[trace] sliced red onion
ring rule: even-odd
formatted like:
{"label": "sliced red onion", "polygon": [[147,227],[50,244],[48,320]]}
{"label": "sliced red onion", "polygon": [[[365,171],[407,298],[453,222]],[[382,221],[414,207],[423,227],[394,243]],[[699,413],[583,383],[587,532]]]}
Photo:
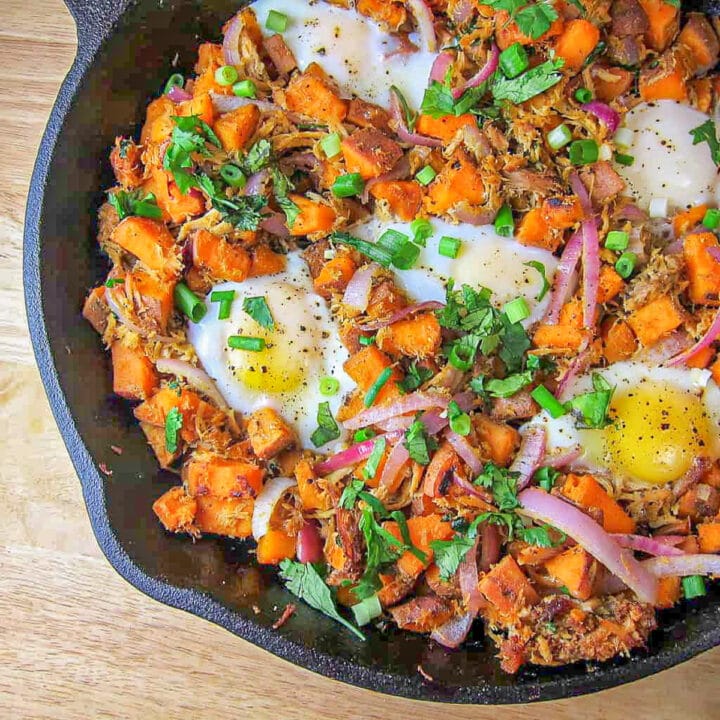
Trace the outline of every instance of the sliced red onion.
{"label": "sliced red onion", "polygon": [[393,417],[433,408],[446,408],[450,400],[438,394],[426,392],[414,392],[414,393],[406,395],[391,403],[366,409],[354,417],[344,422],[344,427],[349,430],[356,430],[360,428],[370,426]]}
{"label": "sliced red onion", "polygon": [[589,365],[592,358],[592,348],[586,348],[575,357],[569,364],[567,368],[559,380],[556,395],[562,401],[565,393],[572,384],[577,375],[585,371]]}
{"label": "sliced red onion", "polygon": [[451,18],[456,25],[462,25],[470,19],[474,8],[474,3],[470,0],[457,0],[451,10]]}
{"label": "sliced red onion", "polygon": [[645,222],[648,218],[647,213],[634,203],[630,202],[626,202],[625,204],[616,210],[613,217],[617,220],[628,220],[632,222]]}
{"label": "sliced red onion", "polygon": [[465,606],[468,612],[474,617],[477,613],[481,605],[482,601],[478,586],[479,581],[477,564],[478,560],[478,554],[479,538],[476,537],[474,544],[466,554],[458,568],[458,579],[460,588]]}
{"label": "sliced red onion", "polygon": [[401,141],[410,144],[431,147],[441,147],[442,143],[440,139],[432,138],[416,133],[411,133],[408,129],[400,102],[395,92],[391,92],[391,102],[390,106],[391,114],[396,124],[395,130],[398,137]]}
{"label": "sliced red onion", "polygon": [[687,536],[679,535],[653,535],[653,540],[673,547],[682,543],[687,540]]}
{"label": "sliced red onion", "polygon": [[225,31],[222,48],[225,61],[227,65],[237,66],[241,64],[242,60],[240,53],[240,38],[241,32],[244,26],[244,22],[241,13],[237,13],[228,24]]}
{"label": "sliced red onion", "polygon": [[583,235],[582,231],[576,231],[565,246],[555,273],[547,312],[544,319],[545,323],[553,325],[558,323],[559,315],[567,297],[572,290],[570,286],[583,248]]}
{"label": "sliced red onion", "polygon": [[708,253],[711,257],[717,261],[720,261],[720,247],[708,247],[706,249]]}
{"label": "sliced red onion", "polygon": [[545,429],[539,426],[533,426],[527,430],[523,439],[519,450],[510,467],[510,471],[514,472],[519,474],[517,480],[517,487],[520,491],[529,484],[535,471],[540,465],[544,457],[546,444],[546,433]]}
{"label": "sliced red onion", "polygon": [[410,458],[409,453],[400,439],[398,441],[388,455],[379,482],[379,486],[385,488],[395,487],[399,476],[405,464]]}
{"label": "sliced red onion", "polygon": [[580,446],[575,446],[567,452],[564,452],[558,455],[546,455],[543,460],[543,465],[553,468],[560,468],[571,465],[582,453]]}
{"label": "sliced red onion", "polygon": [[376,263],[372,263],[357,270],[354,274],[347,286],[343,298],[343,304],[348,306],[359,312],[364,312],[368,306],[372,285],[373,277],[379,267]]}
{"label": "sliced red onion", "polygon": [[600,272],[599,240],[595,220],[591,218],[582,222],[583,246],[582,254],[583,278],[583,323],[585,328],[593,328],[595,324],[599,290]]}
{"label": "sliced red onion", "polygon": [[684,249],[684,241],[682,238],[673,241],[664,248],[663,253],[667,255],[673,256],[682,254]]}
{"label": "sliced red onion", "polygon": [[193,97],[191,93],[188,92],[184,89],[177,86],[173,86],[169,92],[166,93],[167,97],[175,103],[178,103],[187,101],[192,100]]}
{"label": "sliced red onion", "polygon": [[634,550],[656,556],[672,556],[685,555],[684,551],[672,546],[665,542],[652,538],[646,536],[630,534],[611,534],[611,537],[622,547]]}
{"label": "sliced red onion", "polygon": [[221,114],[228,113],[248,105],[256,105],[261,112],[272,112],[282,110],[279,106],[271,102],[257,99],[239,97],[232,95],[225,95],[211,92],[211,97],[215,110]]}
{"label": "sliced red onion", "polygon": [[297,541],[297,558],[300,563],[313,563],[322,561],[323,557],[323,542],[320,535],[317,523],[313,521],[306,521],[298,534]]}
{"label": "sliced red onion", "polygon": [[437,40],[434,25],[434,16],[432,10],[424,0],[406,0],[406,4],[415,18],[422,45],[422,49],[432,53],[437,52]]}
{"label": "sliced red onion", "polygon": [[657,577],[682,577],[694,575],[720,575],[720,555],[712,554],[687,554],[680,556],[651,558],[642,563],[643,568]]}
{"label": "sliced red onion", "polygon": [[[324,476],[341,469],[357,465],[358,464],[369,457],[373,450],[376,437],[362,442],[355,444],[344,450],[315,465],[314,470],[319,475]],[[403,433],[399,432],[389,433],[383,436],[389,444],[402,437]]]}
{"label": "sliced red onion", "polygon": [[587,219],[594,215],[592,205],[588,191],[577,172],[573,171],[569,177],[569,182],[574,194],[578,197],[584,214]]}
{"label": "sliced red onion", "polygon": [[384,53],[383,58],[385,61],[397,56],[407,55],[418,52],[419,48],[410,41],[409,37],[405,34],[398,35],[391,35],[397,42],[396,46],[388,52]]}
{"label": "sliced red onion", "polygon": [[414,421],[414,418],[410,416],[397,416],[386,421],[380,422],[375,424],[377,428],[378,428],[385,432],[389,432],[408,429]]}
{"label": "sliced red onion", "polygon": [[472,77],[460,86],[452,90],[454,99],[458,99],[469,89],[477,87],[490,78],[497,68],[499,63],[500,51],[494,41],[491,45],[489,56],[484,66]]}
{"label": "sliced red onion", "polygon": [[469,612],[462,615],[455,616],[439,627],[434,629],[430,636],[434,641],[449,649],[457,649],[465,640],[472,626],[475,617]]}
{"label": "sliced red onion", "polygon": [[441,302],[437,301],[425,301],[414,305],[411,305],[397,311],[385,319],[373,321],[359,325],[358,328],[363,331],[375,331],[381,329],[420,312],[442,309],[445,305]]}
{"label": "sliced red onion", "polygon": [[460,223],[464,223],[472,225],[476,227],[492,224],[495,218],[497,213],[479,208],[470,206],[465,200],[447,211],[452,218]]}
{"label": "sliced red onion", "polygon": [[593,100],[582,105],[582,109],[596,116],[601,123],[605,125],[610,133],[614,134],[619,127],[621,118],[618,112],[605,103],[595,100]]}
{"label": "sliced red onion", "polygon": [[445,77],[454,59],[454,55],[446,50],[437,55],[430,70],[429,81],[432,82],[444,83]]}
{"label": "sliced red onion", "polygon": [[484,572],[488,571],[491,567],[499,561],[501,552],[502,538],[498,526],[488,522],[482,523],[481,538],[481,545],[480,568]]}
{"label": "sliced red onion", "polygon": [[706,332],[704,336],[689,349],[672,358],[667,364],[669,366],[676,366],[685,364],[689,360],[697,353],[709,346],[720,336],[720,311],[718,311],[712,323]]}
{"label": "sliced red onion", "polygon": [[286,222],[286,218],[283,213],[275,212],[271,212],[270,214],[266,215],[259,225],[261,229],[269,233],[278,237],[289,237],[289,231]]}
{"label": "sliced red onion", "polygon": [[262,489],[255,499],[252,518],[252,533],[255,540],[258,540],[266,534],[269,528],[269,523],[276,505],[289,489],[297,484],[295,478],[277,477],[267,481]]}
{"label": "sliced red onion", "polygon": [[191,385],[209,398],[218,407],[229,412],[229,406],[217,388],[213,380],[201,369],[194,366],[188,362],[176,359],[159,358],[156,362],[156,368],[160,373],[174,375],[177,377],[186,379]]}
{"label": "sliced red onion", "polygon": [[697,457],[693,459],[690,467],[673,485],[673,494],[675,498],[679,498],[700,481],[703,476],[709,470],[712,465],[712,459],[705,457]]}
{"label": "sliced red onion", "polygon": [[679,330],[672,333],[659,341],[651,347],[642,349],[635,357],[637,359],[647,363],[660,364],[665,363],[672,358],[692,345],[692,340],[689,335],[685,330]]}
{"label": "sliced red onion", "polygon": [[457,474],[458,473],[453,473],[453,482],[468,495],[475,497],[489,504],[493,504],[493,497],[488,491],[471,483]]}
{"label": "sliced red onion", "polygon": [[517,496],[522,506],[521,512],[531,518],[552,525],[572,538],[609,570],[617,576],[631,588],[642,602],[655,603],[657,595],[657,579],[626,550],[622,549],[614,539],[595,521],[576,507],[555,496],[535,487],[528,487]]}
{"label": "sliced red onion", "polygon": [[445,433],[445,437],[452,446],[459,456],[468,466],[474,475],[478,475],[482,470],[483,466],[474,449],[469,442],[467,438],[450,430]]}
{"label": "sliced red onion", "polygon": [[362,203],[368,203],[372,188],[379,183],[404,179],[410,175],[410,163],[407,155],[404,155],[389,172],[375,178],[370,179],[365,185],[361,198]]}
{"label": "sliced red onion", "polygon": [[266,186],[271,180],[269,169],[265,168],[256,173],[252,174],[248,179],[243,189],[243,194],[246,196],[253,196],[263,194]]}

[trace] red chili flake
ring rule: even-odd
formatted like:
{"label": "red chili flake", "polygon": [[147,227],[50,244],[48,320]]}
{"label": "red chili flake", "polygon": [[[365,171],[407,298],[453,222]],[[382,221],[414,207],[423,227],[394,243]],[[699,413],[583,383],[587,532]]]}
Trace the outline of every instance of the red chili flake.
{"label": "red chili flake", "polygon": [[123,453],[123,448],[120,447],[115,445],[111,445],[110,448],[116,455],[122,455]]}
{"label": "red chili flake", "polygon": [[283,612],[276,622],[272,624],[273,629],[278,629],[283,626],[296,610],[296,606],[293,604],[287,604],[284,609]]}
{"label": "red chili flake", "polygon": [[109,469],[108,468],[105,463],[100,463],[98,467],[102,473],[109,477],[113,475],[113,471]]}
{"label": "red chili flake", "polygon": [[425,680],[429,682],[434,682],[434,678],[426,672],[422,666],[423,665],[418,665],[417,668],[418,671]]}

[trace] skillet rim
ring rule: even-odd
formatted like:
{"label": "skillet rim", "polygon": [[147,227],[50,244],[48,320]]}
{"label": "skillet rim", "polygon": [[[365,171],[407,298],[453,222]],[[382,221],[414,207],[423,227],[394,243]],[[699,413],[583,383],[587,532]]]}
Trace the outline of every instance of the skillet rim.
{"label": "skillet rim", "polygon": [[689,640],[669,641],[657,654],[636,656],[617,665],[602,665],[594,671],[567,677],[560,674],[550,680],[529,679],[515,685],[494,685],[484,682],[477,685],[448,688],[424,681],[419,674],[400,676],[357,664],[296,642],[229,609],[208,595],[193,589],[182,589],[148,575],[129,557],[113,532],[105,504],[104,481],[79,433],[70,407],[63,391],[50,346],[45,317],[45,297],[40,281],[42,234],[41,226],[46,189],[59,136],[74,100],[103,43],[114,32],[117,21],[135,0],[66,0],[78,26],[78,48],[75,60],[59,91],[40,145],[28,192],[23,245],[23,279],[29,331],[37,364],[53,415],[81,484],[83,496],[96,540],[112,567],[129,583],[151,598],[209,621],[293,664],[329,678],[367,689],[415,700],[469,704],[511,704],[570,698],[629,683],[672,667],[720,644],[720,625]]}

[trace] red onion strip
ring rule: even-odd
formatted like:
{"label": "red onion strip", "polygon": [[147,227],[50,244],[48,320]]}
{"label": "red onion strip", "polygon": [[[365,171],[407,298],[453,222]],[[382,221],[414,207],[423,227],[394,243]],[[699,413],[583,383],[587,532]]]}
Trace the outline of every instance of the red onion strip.
{"label": "red onion strip", "polygon": [[698,483],[705,473],[709,470],[712,465],[712,459],[705,457],[695,457],[688,470],[679,478],[673,483],[673,494],[675,498],[678,498]]}
{"label": "red onion strip", "polygon": [[434,641],[449,649],[456,649],[463,643],[467,636],[474,620],[474,616],[469,612],[459,616],[455,616],[439,627],[434,629],[430,636]]}
{"label": "red onion strip", "polygon": [[191,93],[187,92],[185,89],[175,86],[167,93],[167,97],[175,103],[178,103],[187,101],[192,100],[193,97]]}
{"label": "red onion strip", "polygon": [[556,397],[562,401],[564,401],[563,395],[572,383],[576,376],[587,368],[592,358],[592,348],[586,348],[573,359],[559,380],[556,392]]}
{"label": "red onion strip", "polygon": [[565,246],[554,276],[550,299],[544,322],[553,325],[557,324],[562,307],[571,290],[570,285],[572,277],[579,261],[583,246],[583,232],[575,232]]}
{"label": "red onion strip", "polygon": [[[327,475],[337,470],[356,465],[369,457],[372,452],[376,438],[373,438],[366,441],[353,445],[346,449],[315,465],[314,469],[316,473],[322,476]],[[389,444],[402,437],[402,431],[397,431],[383,436]]]}
{"label": "red onion strip", "polygon": [[442,141],[438,139],[429,137],[416,133],[411,133],[407,127],[400,102],[395,92],[391,92],[391,103],[390,108],[392,116],[396,124],[396,134],[401,141],[410,144],[431,147],[442,147]]}
{"label": "red onion strip", "polygon": [[[595,521],[576,507],[538,488],[530,487],[520,493],[518,498],[522,506],[521,512],[529,517],[552,525],[572,538],[633,590],[641,601],[654,604],[657,596],[657,579],[626,550],[622,549],[614,539]],[[720,568],[720,557],[717,557],[718,564]]]}
{"label": "red onion strip", "polygon": [[685,555],[684,551],[672,546],[667,543],[647,536],[628,534],[611,534],[611,537],[622,547],[657,556],[672,556]]}
{"label": "red onion strip", "polygon": [[493,498],[491,494],[483,488],[474,485],[460,476],[456,473],[453,473],[453,482],[467,494],[477,498],[489,504],[493,504]]}
{"label": "red onion strip", "polygon": [[450,430],[445,433],[445,437],[455,450],[459,456],[468,466],[474,475],[478,475],[482,470],[483,466],[476,452],[469,442],[466,438]]}
{"label": "red onion strip", "polygon": [[241,32],[244,26],[244,22],[242,18],[241,13],[237,13],[227,26],[224,36],[222,48],[224,57],[226,64],[235,66],[240,65],[242,61],[240,54],[239,45]]}
{"label": "red onion strip", "polygon": [[359,312],[364,312],[368,306],[372,285],[373,277],[379,266],[375,263],[371,263],[355,272],[347,286],[343,298],[343,304],[349,306]]}
{"label": "red onion strip", "polygon": [[517,480],[517,486],[518,490],[525,488],[530,482],[535,471],[540,465],[545,454],[546,440],[546,433],[544,428],[535,426],[529,429],[526,433],[523,439],[518,453],[510,467],[510,471],[519,473]]}
{"label": "red onion strip", "polygon": [[720,261],[720,247],[708,247],[706,249],[709,255],[714,259],[718,261]]}
{"label": "red onion strip", "polygon": [[400,439],[390,452],[385,463],[379,482],[379,486],[386,488],[395,486],[397,478],[406,463],[410,458],[409,453]]}
{"label": "red onion strip", "polygon": [[490,78],[497,68],[499,63],[500,51],[494,41],[491,45],[489,56],[484,66],[472,77],[460,86],[452,90],[453,99],[458,99],[469,89],[477,87]]}
{"label": "red onion strip", "polygon": [[664,364],[680,353],[688,349],[692,345],[692,341],[686,330],[679,330],[672,333],[650,347],[642,349],[635,357],[635,359],[645,362],[656,364]]}
{"label": "red onion strip", "polygon": [[433,53],[437,51],[437,40],[434,25],[434,16],[432,10],[424,0],[406,0],[406,4],[415,18],[422,43],[423,49]]}
{"label": "red onion strip", "polygon": [[437,310],[446,306],[440,301],[425,301],[423,302],[409,306],[397,311],[385,319],[381,320],[373,321],[359,325],[358,328],[363,331],[375,331],[381,329],[408,317],[424,311]]}
{"label": "red onion strip", "polygon": [[410,175],[410,163],[407,155],[404,155],[389,172],[367,181],[361,196],[361,201],[366,204],[369,200],[372,187],[379,183],[397,180],[402,180]]}
{"label": "red onion strip", "polygon": [[369,426],[396,416],[433,408],[445,408],[449,403],[448,399],[437,394],[424,392],[417,392],[404,396],[389,404],[368,408],[344,423],[344,427],[349,430],[356,430],[360,428]]}
{"label": "red onion strip", "polygon": [[666,364],[670,366],[675,366],[684,364],[696,354],[710,345],[720,336],[720,309],[703,337],[689,349],[673,358]]}
{"label": "red onion strip", "polygon": [[567,452],[557,455],[546,455],[543,461],[543,465],[553,468],[559,468],[568,466],[578,458],[582,454],[582,450],[578,445]]}
{"label": "red onion strip", "polygon": [[280,110],[281,108],[272,102],[255,99],[239,97],[232,95],[224,95],[211,92],[211,99],[216,110],[220,113],[227,113],[248,105],[256,105],[261,112],[271,112]]}
{"label": "red onion strip", "polygon": [[289,231],[287,227],[285,214],[277,212],[271,212],[260,222],[259,227],[263,230],[278,237],[289,237]]}
{"label": "red onion strip", "polygon": [[300,563],[311,563],[320,562],[323,558],[323,543],[319,531],[317,523],[313,521],[306,521],[298,533],[297,542],[297,558]]}
{"label": "red onion strip", "polygon": [[501,538],[499,528],[495,525],[487,522],[482,524],[481,539],[481,546],[480,569],[485,572],[489,570],[491,566],[498,562],[500,558],[501,548]]}
{"label": "red onion strip", "polygon": [[448,69],[451,65],[454,59],[454,55],[447,51],[445,51],[438,54],[430,70],[429,81],[434,81],[440,83],[444,83],[445,77]]}
{"label": "red onion strip", "polygon": [[596,100],[593,100],[582,105],[582,109],[595,115],[601,123],[605,125],[610,133],[614,134],[619,126],[620,122],[620,115],[607,104]]}
{"label": "red onion strip", "polygon": [[685,554],[681,556],[667,556],[652,558],[642,563],[643,568],[657,577],[663,577],[701,575],[720,575],[720,555],[712,554]]}

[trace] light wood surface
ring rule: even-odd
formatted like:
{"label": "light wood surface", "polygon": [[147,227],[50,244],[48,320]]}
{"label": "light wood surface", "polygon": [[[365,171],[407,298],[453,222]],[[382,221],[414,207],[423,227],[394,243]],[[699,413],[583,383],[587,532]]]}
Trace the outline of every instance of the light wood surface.
{"label": "light wood surface", "polygon": [[50,413],[34,362],[26,327],[21,282],[22,227],[27,188],[37,148],[52,102],[75,53],[75,34],[72,21],[61,0],[0,0],[0,291],[0,548],[0,712],[7,719],[40,718],[252,718],[279,720],[302,718],[447,718],[519,718],[635,720],[682,717],[695,720],[720,718],[720,648],[650,679],[592,696],[540,705],[497,709],[426,704],[382,696],[330,681],[286,663],[200,619],[156,603],[131,587],[112,570],[95,543],[81,498],[80,487]]}

